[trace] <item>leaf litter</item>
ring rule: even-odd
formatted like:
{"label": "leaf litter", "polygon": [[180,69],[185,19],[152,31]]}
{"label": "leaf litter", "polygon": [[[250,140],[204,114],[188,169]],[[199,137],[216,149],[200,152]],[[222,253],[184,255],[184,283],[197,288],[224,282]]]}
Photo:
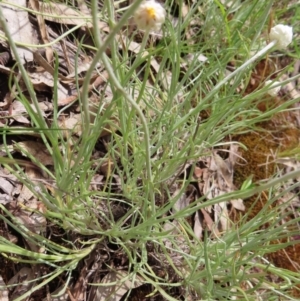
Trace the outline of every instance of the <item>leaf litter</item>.
{"label": "leaf litter", "polygon": [[[37,40],[33,34],[33,29],[29,20],[29,14],[25,11],[26,5],[26,0],[14,0],[10,2],[13,5],[1,4],[2,11],[6,18],[7,23],[13,40],[17,42],[29,44],[37,44]],[[22,63],[33,61],[33,55],[31,51],[23,47],[17,47],[18,55],[21,59]],[[13,59],[15,54],[12,53]]]}
{"label": "leaf litter", "polygon": [[[86,33],[92,28],[91,17],[87,8],[82,1],[79,11],[61,3],[46,3],[33,0],[28,1],[31,9],[42,14],[32,14],[36,17],[29,16],[28,12],[20,7],[26,7],[26,1],[19,0],[6,4],[0,4],[6,16],[12,14],[9,20],[14,41],[33,45],[38,43],[40,37],[42,44],[52,44],[40,50],[27,47],[18,47],[18,52],[23,64],[29,65],[27,72],[34,88],[38,95],[39,105],[46,119],[51,120],[53,109],[52,100],[55,94],[58,107],[63,107],[75,104],[80,94],[85,72],[89,69],[93,51],[79,49],[74,41],[64,38],[58,43],[53,43],[64,32],[51,25],[51,22],[63,26],[71,26],[82,25],[82,30]],[[238,146],[232,143],[228,149],[208,150],[209,155],[189,163],[186,169],[194,163],[193,184],[178,200],[173,207],[171,214],[187,208],[192,202],[201,197],[206,201],[237,189],[234,177],[235,168],[243,156]],[[34,234],[44,234],[49,231],[45,215],[43,204],[29,188],[25,185],[0,177],[0,203],[5,205],[22,225]],[[197,239],[202,240],[206,231],[213,238],[220,238],[223,233],[230,230],[232,211],[244,212],[246,208],[242,199],[236,199],[203,208],[187,219],[191,226]],[[125,269],[106,271],[101,278],[92,268],[89,277],[91,283],[95,283],[90,276],[101,279],[93,300],[120,300],[134,288],[146,283],[140,276],[134,281],[129,279],[129,272]],[[28,136],[28,140],[19,139],[14,144],[14,153],[34,163],[38,162],[44,166],[53,165],[53,160],[43,144]],[[9,101],[1,100],[1,107],[8,108],[8,115],[4,119],[10,126],[19,125],[28,126],[31,122],[25,106],[15,97],[18,95],[11,93]],[[30,267],[21,267],[14,276],[6,281],[6,285],[21,284],[9,292],[11,300],[20,296],[32,287],[37,276]],[[112,100],[112,92],[107,88],[108,74],[98,66],[93,74],[89,89],[90,97],[95,100],[94,105],[98,106],[98,93],[103,92],[108,105]],[[82,133],[81,116],[74,108],[58,120],[59,128],[65,131],[64,137],[69,137],[69,132],[80,137]],[[185,234],[179,221],[175,219],[164,224],[164,229],[177,239],[164,241],[170,250],[174,244],[181,245],[182,252],[189,253],[190,249],[185,243]],[[86,298],[88,294],[87,283],[83,280],[89,273],[83,262],[81,277],[73,287],[73,293],[66,294],[66,289],[59,287],[60,294],[77,300]],[[166,69],[160,74],[160,65],[153,55],[150,64],[155,73],[161,75],[161,87],[167,92],[170,88],[172,74]],[[136,55],[140,50],[140,43],[130,40],[125,35],[116,35],[116,42],[121,51],[125,47]],[[97,189],[105,187],[105,179],[111,172],[110,162],[105,162],[101,165],[100,173],[95,175],[94,184]],[[20,77],[18,70],[8,65],[16,59],[12,56],[4,59],[0,71],[8,83],[8,75],[13,74]],[[48,180],[42,176],[39,168],[25,167],[23,171],[33,182],[37,179]],[[190,62],[196,59],[203,63],[209,63],[208,58],[201,53],[194,57],[186,57],[186,62],[180,66],[184,70]],[[286,93],[290,94],[296,101],[300,95],[293,81],[284,87]],[[28,239],[24,244],[30,249],[37,252],[45,251]],[[108,34],[110,30],[106,22],[100,20],[98,26],[103,34]],[[55,59],[54,52],[57,56],[58,64],[58,79],[55,84],[53,63]],[[111,135],[116,129],[108,126],[98,137]],[[298,163],[286,158],[286,168],[299,168]],[[254,90],[258,84],[254,75],[253,80],[246,89]],[[113,174],[117,189],[121,188],[119,175]],[[188,7],[185,3],[182,8],[183,17],[188,14]],[[11,53],[7,42],[3,40],[1,45]],[[179,102],[184,94],[180,89],[176,96]],[[112,257],[113,265],[119,266],[118,257]],[[174,262],[180,262],[176,254],[170,254]],[[180,187],[174,187],[173,199],[180,190]],[[4,301],[8,293],[5,289],[1,291]],[[90,258],[89,267],[97,261]],[[288,202],[287,197],[282,197],[281,202]],[[161,263],[168,260],[161,255]],[[294,191],[290,198],[298,197]],[[16,192],[17,185],[21,185],[20,191]],[[11,202],[12,196],[18,202]],[[20,86],[25,86],[20,78]],[[145,100],[146,105],[152,100]],[[76,84],[80,84],[77,92]],[[296,201],[295,208],[300,205]],[[53,91],[56,83],[57,90]],[[115,252],[109,251],[110,256]],[[55,296],[54,289],[51,294]],[[226,150],[228,155],[223,155]],[[145,57],[149,54],[144,52]],[[150,80],[147,84],[152,85]],[[107,265],[102,263],[101,267]]]}

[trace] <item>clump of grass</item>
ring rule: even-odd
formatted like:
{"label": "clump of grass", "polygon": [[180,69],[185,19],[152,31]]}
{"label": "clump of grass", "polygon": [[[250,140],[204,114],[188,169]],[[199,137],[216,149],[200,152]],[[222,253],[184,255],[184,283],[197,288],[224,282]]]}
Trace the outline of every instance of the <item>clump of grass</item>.
{"label": "clump of grass", "polygon": [[[50,127],[46,122],[39,108],[37,98],[24,68],[17,57],[21,73],[36,111],[31,108],[30,103],[20,89],[17,97],[26,107],[32,123],[31,131],[38,132],[54,162],[53,170],[43,165],[34,158],[29,158],[55,183],[50,191],[42,182],[38,184],[27,177],[22,168],[8,151],[7,137],[14,132],[8,127],[2,128],[4,148],[10,158],[1,160],[7,169],[32,191],[46,209],[44,215],[49,222],[77,238],[58,245],[41,235],[34,234],[20,225],[6,208],[1,205],[4,215],[0,218],[22,236],[45,248],[45,253],[31,252],[2,238],[0,242],[0,251],[11,259],[36,265],[49,265],[53,270],[35,287],[21,298],[24,298],[62,274],[69,277],[83,259],[110,244],[121,251],[126,260],[128,278],[140,277],[167,300],[175,300],[174,287],[179,298],[197,300],[259,299],[263,300],[281,297],[292,300],[290,289],[300,281],[297,273],[273,266],[266,258],[266,254],[284,247],[287,243],[271,244],[279,237],[287,242],[296,233],[285,231],[285,226],[278,223],[277,209],[267,210],[278,198],[277,184],[300,175],[297,171],[277,179],[270,176],[270,180],[223,195],[206,202],[204,197],[196,199],[185,208],[175,213],[171,210],[180,198],[184,196],[193,175],[185,173],[187,161],[192,166],[212,149],[224,145],[228,136],[247,131],[291,105],[290,101],[264,112],[257,110],[255,100],[266,93],[266,87],[247,95],[236,92],[238,86],[246,86],[252,69],[247,65],[226,78],[226,71],[229,61],[241,65],[265,44],[268,18],[274,0],[266,4],[258,1],[233,2],[231,6],[225,6],[218,1],[211,1],[201,7],[197,4],[191,4],[187,16],[183,18],[181,9],[183,2],[166,1],[165,5],[170,16],[172,8],[179,6],[179,17],[176,26],[168,19],[158,40],[148,44],[148,33],[144,37],[141,49],[136,53],[125,48],[135,39],[135,34],[125,29],[131,16],[141,2],[136,0],[129,8],[116,10],[112,1],[105,1],[102,9],[109,21],[110,33],[102,40],[96,25],[98,20],[98,4],[95,0],[91,3],[92,19],[95,26],[92,35],[95,42],[93,62],[86,74],[79,100],[82,117],[82,133],[78,139],[72,139],[72,131],[66,139],[59,127],[57,120],[61,112],[54,102],[53,121]],[[239,225],[232,224],[232,229],[216,240],[206,235],[204,241],[199,241],[186,219],[202,208],[233,199],[250,197],[269,190],[266,206],[250,220],[245,217]],[[107,86],[112,91],[113,99],[105,105],[99,105],[95,113],[90,111],[88,85],[99,60],[109,75]],[[111,131],[110,139],[106,141],[106,153],[99,159],[93,159],[93,153],[100,134],[108,125]],[[95,174],[105,162],[110,165],[102,189],[91,189]],[[164,278],[160,277],[150,263],[151,256],[164,267],[170,268]],[[193,23],[200,27],[188,41],[186,35]],[[178,223],[175,231],[166,230],[166,224],[176,225],[174,221]],[[116,38],[121,33],[124,44],[120,48]],[[207,62],[198,62],[199,53],[207,57]],[[7,34],[9,42],[15,53],[15,43]],[[154,71],[152,58],[159,62],[158,68]],[[201,119],[202,112],[209,112],[207,118]],[[270,281],[273,276],[281,280],[276,283]],[[172,193],[175,186],[180,188],[177,194]],[[187,54],[192,54],[193,60],[187,59]],[[261,230],[267,222],[269,228]],[[119,207],[123,214],[116,214]],[[289,223],[299,222],[296,218]]]}

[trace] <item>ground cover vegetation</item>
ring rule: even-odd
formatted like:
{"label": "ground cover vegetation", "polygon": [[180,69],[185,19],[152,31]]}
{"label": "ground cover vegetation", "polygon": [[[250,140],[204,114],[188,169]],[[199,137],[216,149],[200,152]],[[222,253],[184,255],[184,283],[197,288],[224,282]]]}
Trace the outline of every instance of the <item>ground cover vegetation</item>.
{"label": "ground cover vegetation", "polygon": [[211,0],[119,1],[71,1],[3,0],[0,4],[0,211],[0,300],[247,300],[296,300],[300,298],[299,130],[300,126],[299,103],[299,33],[300,11],[296,1]]}

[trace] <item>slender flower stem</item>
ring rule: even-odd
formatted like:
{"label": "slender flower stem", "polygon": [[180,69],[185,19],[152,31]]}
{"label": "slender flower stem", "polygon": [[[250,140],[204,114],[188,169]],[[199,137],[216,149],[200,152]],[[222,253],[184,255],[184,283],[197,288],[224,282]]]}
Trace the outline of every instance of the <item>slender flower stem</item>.
{"label": "slender flower stem", "polygon": [[102,42],[99,31],[98,26],[98,14],[97,16],[98,8],[98,1],[94,0],[91,3],[92,18],[95,42],[98,49],[90,66],[86,73],[85,79],[82,88],[81,98],[84,114],[84,122],[83,129],[84,135],[89,136],[90,126],[90,118],[88,101],[88,97],[90,80],[92,76],[94,70],[99,61],[102,57],[106,49],[113,40],[119,31],[122,27],[128,20],[135,10],[143,0],[138,0],[133,3],[124,14],[120,21],[113,27],[106,39]]}
{"label": "slender flower stem", "polygon": [[207,97],[205,98],[210,97],[216,93],[219,89],[222,86],[230,80],[240,72],[242,71],[248,66],[253,63],[259,58],[267,52],[276,45],[277,41],[272,41],[272,42],[258,52],[252,57],[247,61],[239,67],[233,72],[226,77],[217,84],[207,96]]}
{"label": "slender flower stem", "polygon": [[185,122],[192,116],[194,116],[200,111],[203,106],[203,103],[207,101],[218,92],[220,88],[234,77],[241,72],[247,67],[254,62],[259,58],[266,53],[275,46],[277,45],[277,41],[275,40],[269,43],[269,44],[259,51],[252,57],[234,71],[218,83],[202,100],[196,107],[192,110],[178,123],[174,126],[178,127]]}
{"label": "slender flower stem", "polygon": [[140,46],[140,48],[139,52],[136,57],[132,65],[133,66],[135,66],[135,63],[139,62],[142,56],[143,56],[143,52],[145,48],[150,35],[150,31],[151,30],[147,29],[144,34],[142,42]]}
{"label": "slender flower stem", "polygon": [[[85,114],[85,122],[89,122],[88,103],[87,94],[88,96],[88,87],[92,73],[97,63],[98,63],[101,59],[109,75],[109,80],[112,86],[120,92],[123,97],[127,100],[136,111],[140,118],[143,126],[144,132],[145,153],[146,169],[147,178],[149,187],[148,192],[150,195],[152,213],[155,214],[155,199],[152,187],[153,183],[151,167],[150,142],[150,137],[147,122],[145,117],[142,111],[136,102],[132,98],[124,89],[117,78],[108,58],[105,53],[105,49],[112,41],[116,35],[123,25],[127,22],[128,18],[132,15],[134,11],[142,1],[135,1],[131,6],[124,14],[120,21],[115,26],[107,37],[105,41],[102,42],[99,32],[97,28],[97,14],[98,4],[97,0],[92,0],[92,8],[94,31],[94,36],[96,44],[98,50],[92,62],[89,70],[87,71],[85,80],[83,86],[82,91],[82,95],[83,107]],[[84,134],[89,133],[89,126],[85,129]]]}
{"label": "slender flower stem", "polygon": [[[138,105],[132,98],[123,88],[116,77],[107,57],[103,52],[100,57],[109,75],[110,79],[111,82],[114,86],[122,95],[132,106],[137,112],[140,118],[143,125],[145,138],[145,147],[146,161],[147,177],[150,182],[149,185],[152,181],[151,161],[150,152],[150,137],[147,122],[143,113]],[[155,202],[152,202],[152,206],[154,205],[155,208]],[[153,197],[154,198],[153,194],[151,192],[151,198]]]}
{"label": "slender flower stem", "polygon": [[[44,49],[45,47],[49,47],[59,42],[69,35],[77,30],[82,27],[86,25],[86,22],[83,22],[79,24],[66,31],[59,36],[59,37],[48,43],[44,44],[29,44],[21,42],[15,41],[15,45],[22,47],[29,48],[40,49],[38,48]],[[6,35],[4,35],[0,34],[0,38],[5,40],[9,41]]]}

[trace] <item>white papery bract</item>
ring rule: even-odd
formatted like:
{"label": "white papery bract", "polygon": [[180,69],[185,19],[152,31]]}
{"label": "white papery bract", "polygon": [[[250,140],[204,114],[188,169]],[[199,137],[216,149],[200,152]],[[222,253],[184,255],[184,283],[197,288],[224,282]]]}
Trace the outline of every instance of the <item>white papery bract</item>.
{"label": "white papery bract", "polygon": [[138,28],[141,30],[152,31],[156,31],[160,30],[164,22],[165,22],[166,12],[162,5],[154,0],[149,0],[141,3],[141,4],[137,9],[134,14],[134,19],[136,23]]}
{"label": "white papery bract", "polygon": [[292,42],[293,34],[293,28],[290,26],[286,25],[278,24],[271,29],[270,34],[270,40],[272,41],[276,41],[276,45],[277,49],[284,49]]}
{"label": "white papery bract", "polygon": [[[276,85],[278,85],[281,83],[277,81],[267,80],[264,85],[265,87],[269,87],[269,90],[267,92],[269,95],[274,97],[277,96],[277,95],[281,88],[282,87],[278,86]],[[273,86],[277,86],[278,87],[274,87],[273,89]]]}

